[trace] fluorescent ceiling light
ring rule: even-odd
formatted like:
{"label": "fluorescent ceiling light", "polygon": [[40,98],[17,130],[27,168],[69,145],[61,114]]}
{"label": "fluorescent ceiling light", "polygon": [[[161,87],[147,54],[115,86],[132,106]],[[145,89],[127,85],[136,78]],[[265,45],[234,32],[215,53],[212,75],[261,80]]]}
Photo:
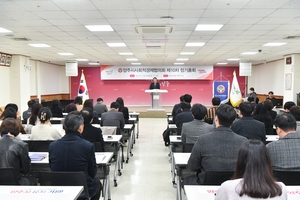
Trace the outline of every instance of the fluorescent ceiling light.
{"label": "fluorescent ceiling light", "polygon": [[129,52],[120,52],[119,55],[133,55],[133,53]]}
{"label": "fluorescent ceiling light", "polygon": [[36,47],[52,47],[46,44],[28,44],[29,46]]}
{"label": "fluorescent ceiling light", "polygon": [[131,65],[141,65],[141,63],[131,63]]}
{"label": "fluorescent ceiling light", "polygon": [[95,63],[87,63],[90,65],[99,65],[101,64],[97,62]]}
{"label": "fluorescent ceiling light", "polygon": [[237,61],[241,59],[239,58],[230,58],[226,60],[230,61]]}
{"label": "fluorescent ceiling light", "polygon": [[219,65],[225,65],[229,63],[221,62],[216,64]]}
{"label": "fluorescent ceiling light", "polygon": [[12,31],[5,29],[0,27],[0,33],[12,32]]}
{"label": "fluorescent ceiling light", "polygon": [[223,26],[224,25],[212,24],[198,24],[195,30],[198,31],[216,31],[220,30]]}
{"label": "fluorescent ceiling light", "polygon": [[194,52],[181,52],[180,55],[194,55],[196,53]]}
{"label": "fluorescent ceiling light", "polygon": [[178,58],[175,60],[180,61],[188,61],[190,59],[186,58]]}
{"label": "fluorescent ceiling light", "polygon": [[56,53],[60,55],[67,56],[73,55],[75,54],[64,52],[62,53]]}
{"label": "fluorescent ceiling light", "polygon": [[102,32],[109,31],[114,31],[112,27],[109,25],[86,25],[85,27],[91,31],[93,32],[100,31],[104,31]]}
{"label": "fluorescent ceiling light", "polygon": [[285,43],[281,42],[283,43],[278,42],[275,42],[271,43],[267,43],[262,46],[281,46],[286,44],[288,43]]}
{"label": "fluorescent ceiling light", "polygon": [[258,53],[259,52],[244,52],[240,54],[244,55],[254,55]]}
{"label": "fluorescent ceiling light", "polygon": [[126,44],[124,43],[105,43],[110,47],[126,47]]}
{"label": "fluorescent ceiling light", "polygon": [[130,61],[137,61],[139,59],[135,58],[128,58],[125,60]]}
{"label": "fluorescent ceiling light", "polygon": [[186,46],[192,46],[196,47],[200,46],[204,46],[205,43],[204,42],[200,43],[194,42],[195,43],[190,42],[192,43],[186,43],[185,47]]}
{"label": "fluorescent ceiling light", "polygon": [[174,65],[184,65],[184,63],[174,63]]}
{"label": "fluorescent ceiling light", "polygon": [[81,59],[76,59],[74,60],[81,61],[90,61],[88,59],[84,59],[80,58]]}

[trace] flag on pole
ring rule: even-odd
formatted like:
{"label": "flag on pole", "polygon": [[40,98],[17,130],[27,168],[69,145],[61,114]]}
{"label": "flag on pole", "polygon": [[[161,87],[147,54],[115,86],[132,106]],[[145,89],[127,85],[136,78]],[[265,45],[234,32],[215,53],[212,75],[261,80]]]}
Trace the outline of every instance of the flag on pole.
{"label": "flag on pole", "polygon": [[238,82],[236,77],[236,73],[234,70],[233,74],[233,78],[230,94],[230,102],[233,107],[235,107],[239,105],[242,101],[242,97]]}
{"label": "flag on pole", "polygon": [[85,78],[83,71],[82,69],[82,72],[79,86],[78,91],[78,96],[80,96],[82,98],[83,102],[88,99],[89,99],[88,89],[87,86]]}

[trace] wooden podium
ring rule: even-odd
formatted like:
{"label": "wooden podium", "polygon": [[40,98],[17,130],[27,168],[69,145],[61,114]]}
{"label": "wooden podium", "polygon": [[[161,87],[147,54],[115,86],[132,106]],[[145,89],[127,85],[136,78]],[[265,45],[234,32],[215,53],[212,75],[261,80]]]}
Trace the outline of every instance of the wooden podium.
{"label": "wooden podium", "polygon": [[151,97],[151,102],[152,102],[151,106],[152,105],[150,110],[161,110],[160,107],[161,97],[161,93],[166,93],[169,91],[165,90],[153,89],[151,90],[145,90],[146,93],[150,93]]}

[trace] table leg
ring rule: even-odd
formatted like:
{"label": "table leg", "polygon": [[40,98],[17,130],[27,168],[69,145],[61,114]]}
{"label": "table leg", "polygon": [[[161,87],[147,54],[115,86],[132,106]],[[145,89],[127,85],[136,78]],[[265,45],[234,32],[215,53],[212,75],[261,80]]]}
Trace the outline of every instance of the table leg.
{"label": "table leg", "polygon": [[175,166],[173,153],[172,149],[172,145],[169,146],[171,146],[171,150],[170,154],[171,158],[171,167],[172,179],[173,187],[176,187],[175,178]]}
{"label": "table leg", "polygon": [[181,185],[180,180],[181,182],[180,178],[181,177],[177,175],[177,200],[182,200],[181,191]]}
{"label": "table leg", "polygon": [[139,134],[139,116],[137,114],[136,118],[137,116],[137,137],[135,138],[138,138]]}
{"label": "table leg", "polygon": [[129,155],[132,155],[131,150],[131,144],[132,146],[131,142],[132,144],[131,133],[131,129],[130,132],[127,134],[130,134],[130,137],[128,137],[127,154],[126,164],[127,162],[128,164],[129,159]]}
{"label": "table leg", "polygon": [[[110,199],[110,182],[109,171],[105,178],[105,187],[104,196],[104,200],[106,200]],[[109,166],[107,166],[107,170],[109,170]]]}

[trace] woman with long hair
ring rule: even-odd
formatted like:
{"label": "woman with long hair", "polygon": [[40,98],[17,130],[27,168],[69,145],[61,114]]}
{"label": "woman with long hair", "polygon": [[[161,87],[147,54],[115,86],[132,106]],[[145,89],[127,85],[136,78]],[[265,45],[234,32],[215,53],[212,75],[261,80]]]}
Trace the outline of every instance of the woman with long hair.
{"label": "woman with long hair", "polygon": [[117,104],[118,102],[120,106],[119,111],[120,112],[122,112],[125,120],[125,124],[128,124],[129,118],[129,112],[128,108],[124,106],[124,100],[120,97],[119,96],[116,100]]}
{"label": "woman with long hair", "polygon": [[38,103],[36,103],[34,104],[33,105],[31,109],[31,115],[28,119],[27,121],[27,125],[25,129],[25,131],[27,134],[31,134],[31,131],[32,127],[41,122],[39,121],[38,117],[38,113],[41,108],[42,108],[42,104]]}
{"label": "woman with long hair", "polygon": [[244,199],[262,199],[283,200],[287,200],[287,191],[285,185],[281,182],[276,182],[273,175],[270,157],[268,151],[266,147],[261,141],[255,140],[249,140],[243,144],[239,151],[236,166],[236,170],[232,180],[225,181],[218,190],[216,195],[215,200],[221,200]]}
{"label": "woman with long hair", "polygon": [[50,109],[52,113],[52,117],[63,117],[63,113],[62,115],[63,111],[62,108],[60,106],[60,101],[56,99],[54,99],[51,103],[51,107]]}
{"label": "woman with long hair", "polygon": [[258,103],[255,108],[252,117],[255,119],[264,123],[265,124],[266,134],[267,135],[272,135],[273,133],[273,120],[270,115],[268,111],[267,106],[263,103]]}
{"label": "woman with long hair", "polygon": [[93,107],[94,109],[93,105],[93,101],[92,99],[88,99],[84,102],[83,107],[84,108],[91,108],[93,112],[93,119],[92,124],[100,124],[100,120],[98,118],[98,113],[95,111],[94,111]]}

